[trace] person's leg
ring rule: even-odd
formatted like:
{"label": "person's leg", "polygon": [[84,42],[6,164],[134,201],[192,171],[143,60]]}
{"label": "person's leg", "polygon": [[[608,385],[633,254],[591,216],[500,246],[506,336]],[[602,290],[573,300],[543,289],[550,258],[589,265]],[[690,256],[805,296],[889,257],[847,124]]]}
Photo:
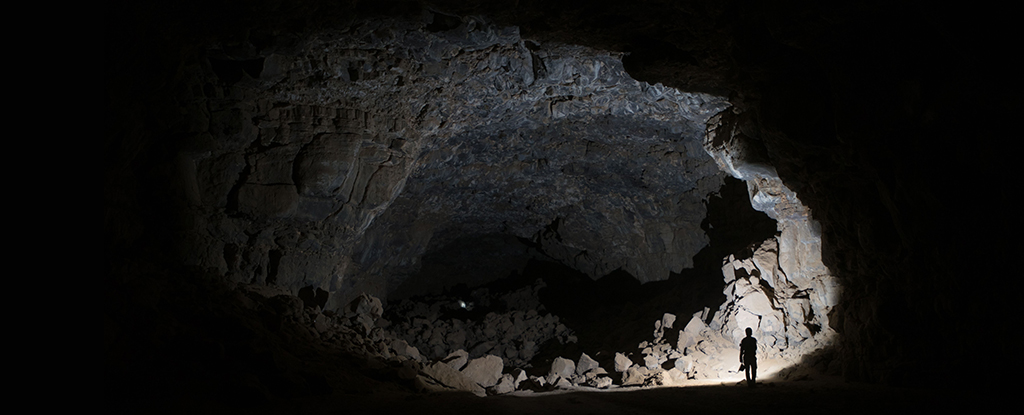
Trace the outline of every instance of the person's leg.
{"label": "person's leg", "polygon": [[750,379],[751,383],[756,383],[756,377],[757,365],[755,361],[754,363],[753,363],[749,365],[751,374]]}

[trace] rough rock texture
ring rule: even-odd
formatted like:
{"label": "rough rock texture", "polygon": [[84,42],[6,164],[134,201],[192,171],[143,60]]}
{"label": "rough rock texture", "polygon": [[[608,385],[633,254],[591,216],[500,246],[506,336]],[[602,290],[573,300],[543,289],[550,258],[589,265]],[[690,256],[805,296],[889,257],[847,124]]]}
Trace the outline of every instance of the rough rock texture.
{"label": "rough rock texture", "polygon": [[[741,1],[521,2],[359,2],[309,0],[222,7],[219,2],[110,2],[104,70],[108,127],[104,147],[105,346],[111,390],[118,396],[209,395],[210,381],[242,387],[224,396],[300,396],[328,382],[287,356],[318,354],[321,342],[380,356],[393,353],[383,328],[341,317],[345,329],[332,329],[332,316],[363,291],[380,297],[415,279],[421,254],[474,245],[483,235],[504,234],[494,245],[521,252],[477,277],[483,282],[542,250],[595,276],[618,266],[646,281],[682,267],[700,245],[701,203],[716,176],[680,177],[675,172],[711,169],[710,157],[690,139],[704,134],[703,120],[726,107],[726,101],[657,86],[727,97],[730,110],[719,119],[730,157],[718,157],[728,174],[746,178],[753,201],[786,222],[779,200],[799,201],[801,219],[776,239],[778,269],[767,260],[738,253],[728,262],[744,300],[734,303],[735,316],[804,315],[838,332],[842,371],[847,378],[907,384],[956,380],[949,367],[975,367],[986,375],[1013,353],[1012,336],[1002,336],[1015,315],[1020,281],[1007,276],[1006,260],[1020,252],[1010,121],[1019,115],[1015,67],[1003,41],[1014,39],[1010,14],[995,8],[908,3],[758,3]],[[764,288],[783,281],[808,288],[806,309],[800,300],[779,310]],[[532,212],[500,213],[510,224],[486,223],[476,206],[497,209],[508,192]],[[506,131],[530,132],[501,136],[472,121],[491,108]],[[843,288],[836,299],[828,278],[816,288],[817,243],[821,261]],[[591,139],[560,139],[561,132],[595,132],[577,119],[616,133]],[[538,180],[552,200],[506,185],[511,180]],[[292,295],[303,291],[331,293],[317,311]],[[585,141],[593,141],[594,157],[614,168],[596,168],[570,156],[590,150]],[[680,336],[675,346],[707,355],[693,339]],[[625,121],[635,122],[643,136],[621,138]],[[610,213],[606,222],[578,209],[581,204]],[[696,119],[672,106],[697,101]],[[478,281],[463,271],[439,284]],[[281,290],[269,297],[241,294],[268,287]],[[620,147],[629,159],[610,163],[609,153]],[[785,328],[787,343],[802,335],[794,324]],[[432,198],[436,180],[454,185]],[[446,176],[445,162],[470,174]],[[669,358],[655,341],[648,356]],[[489,180],[504,185],[491,193],[480,184]],[[506,143],[520,153],[490,152]],[[997,376],[979,376],[977,382],[998,383]],[[168,382],[196,389],[166,389]],[[362,339],[347,348],[341,338]],[[641,192],[649,174],[655,185]],[[218,364],[226,358],[237,373]]]}
{"label": "rough rock texture", "polygon": [[493,355],[486,356],[470,360],[467,364],[461,371],[463,375],[485,388],[496,385],[501,378],[503,365],[501,358]]}
{"label": "rough rock texture", "polygon": [[[529,367],[531,361],[545,342],[554,341],[560,344],[576,342],[572,331],[560,321],[559,317],[546,312],[537,297],[537,292],[546,285],[539,279],[533,284],[511,292],[492,295],[486,294],[486,289],[475,290],[473,295],[463,297],[437,296],[406,300],[396,304],[388,313],[393,322],[391,328],[398,336],[416,347],[426,358],[465,363],[467,357],[475,358],[490,354],[498,356],[510,367]],[[459,305],[460,301],[469,308],[481,308],[492,304],[505,311],[480,313],[476,319],[470,311]]]}
{"label": "rough rock texture", "polygon": [[[687,93],[631,80],[622,67],[620,55],[563,44],[523,41],[515,27],[498,27],[478,18],[465,18],[446,31],[427,30],[435,14],[425,12],[413,18],[369,19],[299,38],[273,38],[265,47],[212,44],[206,62],[192,69],[195,83],[209,86],[196,90],[191,98],[205,107],[195,115],[196,148],[182,158],[197,227],[187,235],[195,249],[186,257],[190,264],[212,268],[236,281],[279,285],[293,291],[311,286],[331,293],[326,308],[337,308],[362,291],[383,298],[419,272],[419,257],[468,237],[501,234],[528,239],[549,256],[597,278],[621,268],[642,281],[659,280],[692,265],[692,257],[708,242],[699,226],[705,215],[703,200],[721,186],[721,174],[700,147],[706,119],[727,106],[721,97]],[[416,276],[405,291],[422,292],[462,283],[478,285],[523,265],[512,257],[492,275],[445,273]],[[239,74],[229,70],[235,62],[250,62],[252,70]]]}

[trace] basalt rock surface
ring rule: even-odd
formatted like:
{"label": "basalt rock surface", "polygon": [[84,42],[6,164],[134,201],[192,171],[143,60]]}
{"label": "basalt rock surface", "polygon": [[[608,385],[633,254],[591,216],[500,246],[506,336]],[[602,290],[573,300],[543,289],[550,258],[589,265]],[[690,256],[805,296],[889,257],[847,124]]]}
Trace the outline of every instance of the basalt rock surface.
{"label": "basalt rock surface", "polygon": [[[642,281],[657,281],[688,267],[707,242],[706,203],[727,175],[744,180],[752,206],[778,221],[778,234],[724,259],[725,299],[718,313],[683,314],[641,349],[610,364],[631,384],[663,383],[728,369],[737,330],[754,321],[781,355],[838,336],[834,359],[824,364],[852,379],[919,385],[957,379],[954,367],[994,373],[1015,346],[1003,334],[1012,321],[1020,289],[1003,264],[1021,250],[1013,192],[1012,128],[1004,127],[1017,111],[1014,65],[1007,64],[1008,14],[992,8],[866,2],[809,4],[733,1],[538,2],[534,1],[253,2],[250,8],[213,2],[112,2],[108,7],[105,77],[108,131],[104,145],[105,342],[111,388],[125,397],[184,383],[170,393],[219,390],[207,380],[240,387],[223,392],[237,401],[331,393],[327,382],[357,391],[387,389],[394,378],[449,390],[425,376],[426,352],[398,336],[388,337],[373,319],[388,302],[461,284],[476,285],[507,275],[533,259],[555,260],[596,278],[619,269]],[[323,345],[372,360],[339,364],[335,379],[293,356],[325,356]],[[545,389],[545,378],[515,376],[511,383]],[[694,337],[673,342],[676,330]]]}
{"label": "basalt rock surface", "polygon": [[[468,239],[469,248],[488,235],[508,235],[525,241],[548,256],[597,278],[621,268],[642,281],[656,281],[693,265],[692,258],[708,241],[699,225],[706,215],[703,201],[720,187],[722,174],[701,147],[706,120],[729,105],[721,97],[688,93],[632,80],[623,69],[620,55],[564,44],[523,41],[515,27],[499,27],[477,18],[456,19],[443,31],[429,26],[442,15],[426,12],[413,18],[367,19],[300,38],[274,37],[263,46],[216,44],[207,49],[207,60],[193,69],[196,147],[181,157],[196,223],[186,257],[192,264],[215,269],[237,282],[277,285],[293,291],[309,287],[331,293],[326,308],[338,308],[363,291],[384,299],[414,276],[404,291],[416,294],[461,283],[479,285],[521,267],[525,252],[505,254],[489,273],[420,272],[420,257]],[[462,249],[470,268],[487,252]]]}

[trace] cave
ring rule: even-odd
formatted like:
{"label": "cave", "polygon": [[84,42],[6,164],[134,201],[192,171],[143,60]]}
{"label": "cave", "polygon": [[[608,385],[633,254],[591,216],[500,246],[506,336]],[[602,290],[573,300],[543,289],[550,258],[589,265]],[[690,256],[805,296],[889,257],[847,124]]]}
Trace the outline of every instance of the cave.
{"label": "cave", "polygon": [[[1018,366],[1011,349],[1019,284],[1007,262],[1021,247],[1013,202],[1009,121],[1017,110],[1006,13],[925,4],[716,1],[561,2],[361,1],[113,2],[106,5],[105,43],[104,403],[115,412],[354,412],[430,411],[612,413],[629,406],[643,413],[669,413],[687,401],[697,409],[727,399],[738,413],[766,406],[778,411],[862,413],[962,404],[999,405]],[[748,326],[758,337],[760,386],[748,389],[735,361]],[[795,400],[810,402],[804,410],[785,406]]]}

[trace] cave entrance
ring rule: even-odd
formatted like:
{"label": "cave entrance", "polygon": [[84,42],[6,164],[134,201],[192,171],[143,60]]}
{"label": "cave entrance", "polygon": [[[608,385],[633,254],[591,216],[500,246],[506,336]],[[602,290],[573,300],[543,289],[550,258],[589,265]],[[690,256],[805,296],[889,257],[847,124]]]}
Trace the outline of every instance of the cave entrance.
{"label": "cave entrance", "polygon": [[[694,266],[672,274],[665,280],[642,283],[621,268],[596,279],[545,254],[543,246],[536,241],[542,232],[553,232],[551,224],[533,239],[497,234],[465,236],[423,254],[420,272],[410,278],[388,298],[388,318],[399,335],[428,358],[442,359],[458,349],[467,350],[471,358],[491,354],[501,356],[516,366],[531,367],[544,373],[556,357],[577,357],[584,353],[612,368],[615,352],[628,352],[649,339],[657,329],[652,323],[661,320],[666,313],[678,316],[680,324],[671,329],[662,330],[662,339],[674,346],[678,344],[681,328],[695,315],[700,315],[705,324],[710,323],[714,314],[727,299],[723,293],[722,260],[732,254],[734,258],[749,259],[760,242],[777,236],[776,221],[751,207],[746,184],[738,179],[726,178],[718,192],[709,196],[706,202],[707,215],[700,226],[710,242],[693,257]],[[638,354],[633,358],[643,365],[642,357]]]}

